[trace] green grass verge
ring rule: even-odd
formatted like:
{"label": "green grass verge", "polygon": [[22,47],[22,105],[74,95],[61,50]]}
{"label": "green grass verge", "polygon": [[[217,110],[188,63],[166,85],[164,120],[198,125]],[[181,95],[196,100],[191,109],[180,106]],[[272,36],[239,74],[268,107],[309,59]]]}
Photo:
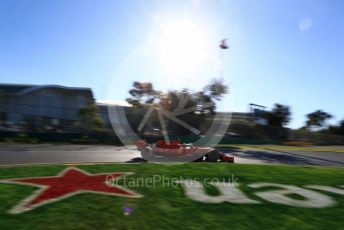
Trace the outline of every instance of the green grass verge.
{"label": "green grass verge", "polygon": [[[194,201],[186,197],[182,186],[172,187],[164,187],[161,182],[152,187],[136,187],[131,189],[143,195],[143,198],[133,199],[95,194],[80,194],[57,202],[42,206],[28,212],[14,215],[6,212],[20,201],[34,192],[38,188],[29,186],[0,183],[0,229],[141,229],[341,229],[344,225],[344,197],[339,195],[328,194],[338,202],[334,207],[318,209],[299,208],[271,203],[254,196],[255,189],[248,188],[244,185],[255,182],[271,182],[283,184],[302,185],[314,184],[335,186],[344,184],[344,170],[340,168],[252,165],[226,164],[190,163],[177,165],[141,164],[81,165],[77,167],[91,173],[101,173],[121,171],[136,173],[127,177],[140,178],[154,177],[153,175],[163,175],[167,178],[197,178],[201,180],[205,178],[216,178],[228,180],[234,175],[238,180],[241,190],[249,197],[263,202],[255,205],[225,203],[219,204],[207,204]],[[68,166],[62,165],[48,166],[0,167],[0,179],[24,177],[49,176],[55,175]],[[132,215],[123,216],[123,206],[133,207]],[[209,187],[208,192],[216,196],[217,191]]]}

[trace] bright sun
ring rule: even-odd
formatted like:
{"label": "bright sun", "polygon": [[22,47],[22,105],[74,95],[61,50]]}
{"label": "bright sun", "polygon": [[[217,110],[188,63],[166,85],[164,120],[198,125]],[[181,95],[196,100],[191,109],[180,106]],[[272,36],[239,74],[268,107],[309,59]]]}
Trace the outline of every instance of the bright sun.
{"label": "bright sun", "polygon": [[175,21],[170,21],[163,25],[155,43],[156,47],[158,61],[161,69],[165,72],[176,75],[187,75],[189,76],[197,72],[206,61],[207,57],[207,53],[209,50],[209,44],[207,35],[203,28],[188,20],[173,20]]}

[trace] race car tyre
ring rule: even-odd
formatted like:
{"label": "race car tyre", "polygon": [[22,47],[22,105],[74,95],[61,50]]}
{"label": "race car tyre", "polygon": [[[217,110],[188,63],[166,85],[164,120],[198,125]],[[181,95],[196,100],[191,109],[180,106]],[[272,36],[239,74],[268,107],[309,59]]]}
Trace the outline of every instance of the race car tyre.
{"label": "race car tyre", "polygon": [[207,161],[213,162],[217,162],[219,158],[219,152],[215,150],[211,150],[208,154],[207,152],[206,158],[207,156]]}
{"label": "race car tyre", "polygon": [[202,156],[198,158],[193,161],[194,162],[203,162],[204,160],[204,156]]}
{"label": "race car tyre", "polygon": [[219,154],[219,157],[220,161],[224,161],[224,155],[223,154]]}
{"label": "race car tyre", "polygon": [[153,156],[152,151],[150,147],[144,147],[146,148],[142,149],[141,154],[141,156],[144,160],[149,161]]}

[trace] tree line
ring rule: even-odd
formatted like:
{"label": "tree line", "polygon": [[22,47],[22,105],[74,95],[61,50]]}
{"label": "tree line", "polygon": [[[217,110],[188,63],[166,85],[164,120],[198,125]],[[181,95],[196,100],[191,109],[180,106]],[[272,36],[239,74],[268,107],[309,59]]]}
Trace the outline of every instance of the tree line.
{"label": "tree line", "polygon": [[[337,125],[328,125],[328,121],[334,116],[322,110],[317,110],[306,115],[305,125],[299,129],[304,130],[319,132],[323,133],[340,135],[344,135],[344,119],[340,121]],[[291,111],[289,106],[276,103],[271,111],[266,111],[265,115],[268,125],[273,126],[281,127],[285,127],[289,123],[291,119]]]}
{"label": "tree line", "polygon": [[[130,96],[125,100],[132,105],[132,109],[142,109],[137,113],[129,112],[128,117],[136,127],[139,125],[139,119],[142,119],[146,110],[150,108],[157,109],[163,109],[167,111],[179,111],[179,118],[198,128],[208,122],[211,117],[216,114],[216,102],[220,101],[229,91],[228,86],[224,83],[222,79],[212,79],[202,90],[196,91],[192,91],[186,88],[181,90],[171,90],[167,92],[163,92],[154,88],[153,84],[149,82],[133,82],[132,88],[128,90]],[[344,119],[336,125],[328,125],[328,121],[334,116],[322,110],[317,110],[306,115],[305,125],[299,129],[328,134],[344,135]],[[291,120],[292,116],[290,106],[277,103],[269,110],[264,112],[261,118],[265,119],[267,126],[285,129]],[[103,128],[104,124],[99,117],[97,109],[95,105],[89,105],[84,107],[80,108],[78,115],[77,127],[86,130],[98,130]],[[173,122],[166,121],[169,129],[179,130],[182,134],[188,132]],[[158,116],[153,114],[153,120],[150,125],[160,127]]]}

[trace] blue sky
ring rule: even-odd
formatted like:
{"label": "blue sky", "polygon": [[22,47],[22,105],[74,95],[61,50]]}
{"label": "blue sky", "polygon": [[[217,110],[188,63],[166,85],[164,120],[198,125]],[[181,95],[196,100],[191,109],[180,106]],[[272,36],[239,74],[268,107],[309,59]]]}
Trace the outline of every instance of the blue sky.
{"label": "blue sky", "polygon": [[[221,108],[244,112],[248,110],[248,103],[257,103],[271,108],[274,103],[281,103],[291,106],[293,117],[290,127],[297,128],[303,125],[307,113],[322,109],[334,115],[333,124],[344,118],[343,104],[344,94],[344,44],[344,2],[340,0],[287,0],[283,1],[263,0],[222,1],[212,0],[176,1],[144,0],[138,1],[46,0],[0,0],[0,83],[55,84],[74,86],[91,87],[97,99],[104,100],[124,100],[127,95],[127,90],[133,80],[151,80],[157,88],[168,89],[188,87],[196,90],[213,77],[224,77],[231,90],[230,99],[234,104],[226,104]],[[231,49],[221,54],[217,44],[223,38],[228,38]]]}

